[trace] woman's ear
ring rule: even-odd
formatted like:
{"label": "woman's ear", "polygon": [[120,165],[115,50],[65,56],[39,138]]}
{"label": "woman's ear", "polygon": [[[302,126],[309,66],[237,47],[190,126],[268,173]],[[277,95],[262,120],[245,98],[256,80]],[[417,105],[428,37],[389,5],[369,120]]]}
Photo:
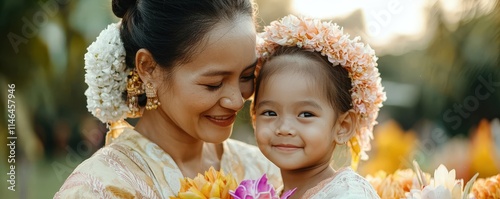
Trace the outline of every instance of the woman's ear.
{"label": "woman's ear", "polygon": [[154,82],[156,75],[158,75],[154,73],[160,72],[157,69],[157,65],[153,58],[152,54],[147,50],[143,48],[137,51],[135,59],[135,63],[137,72],[139,76],[143,82]]}
{"label": "woman's ear", "polygon": [[350,109],[350,110],[338,116],[336,123],[336,127],[334,129],[335,141],[339,144],[344,144],[350,140],[355,134],[357,125],[356,114],[355,114],[353,109]]}

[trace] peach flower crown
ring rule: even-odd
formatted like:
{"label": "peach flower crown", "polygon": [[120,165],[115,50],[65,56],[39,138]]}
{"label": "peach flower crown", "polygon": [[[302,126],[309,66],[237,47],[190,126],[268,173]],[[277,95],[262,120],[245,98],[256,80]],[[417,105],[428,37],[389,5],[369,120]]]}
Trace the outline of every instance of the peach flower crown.
{"label": "peach flower crown", "polygon": [[350,92],[352,100],[352,108],[357,116],[357,124],[359,125],[356,131],[356,135],[349,141],[349,145],[353,153],[353,166],[356,166],[360,158],[364,160],[369,159],[365,152],[371,150],[370,140],[373,139],[373,126],[378,123],[376,121],[380,107],[382,107],[382,102],[386,100],[386,95],[381,84],[380,74],[377,67],[377,58],[374,51],[370,46],[360,42],[360,36],[349,40],[349,35],[343,33],[343,29],[336,24],[329,22],[323,22],[318,19],[313,19],[288,15],[278,21],[274,21],[268,26],[264,27],[264,32],[258,34],[257,51],[260,57],[264,61],[273,55],[278,46],[285,46],[296,47],[310,51],[319,52],[322,56],[326,56],[333,66],[340,65],[347,70],[351,81],[352,88]]}

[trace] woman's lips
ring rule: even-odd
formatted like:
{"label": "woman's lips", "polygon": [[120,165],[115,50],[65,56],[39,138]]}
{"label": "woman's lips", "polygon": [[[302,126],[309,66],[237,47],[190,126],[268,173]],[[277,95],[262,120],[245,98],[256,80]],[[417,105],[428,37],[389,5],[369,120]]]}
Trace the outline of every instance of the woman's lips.
{"label": "woman's lips", "polygon": [[207,119],[213,123],[217,125],[222,127],[226,127],[232,125],[234,123],[236,114],[231,114],[233,115],[219,116],[206,116]]}

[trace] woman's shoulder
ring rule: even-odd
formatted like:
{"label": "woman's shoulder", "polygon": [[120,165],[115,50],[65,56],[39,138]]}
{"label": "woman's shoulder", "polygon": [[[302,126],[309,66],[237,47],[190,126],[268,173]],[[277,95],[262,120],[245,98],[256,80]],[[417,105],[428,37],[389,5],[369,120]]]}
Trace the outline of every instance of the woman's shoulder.
{"label": "woman's shoulder", "polygon": [[336,174],[326,182],[322,184],[320,189],[318,189],[312,198],[361,198],[380,198],[377,194],[375,190],[369,182],[364,178],[350,168],[343,168],[336,172]]}
{"label": "woman's shoulder", "polygon": [[143,196],[147,198],[157,198],[157,192],[153,187],[152,179],[140,168],[134,160],[134,158],[123,152],[127,148],[119,143],[115,143],[100,149],[93,155],[78,165],[66,180],[60,189],[56,194],[54,198],[70,198],[76,196],[80,198],[126,198],[134,196]]}

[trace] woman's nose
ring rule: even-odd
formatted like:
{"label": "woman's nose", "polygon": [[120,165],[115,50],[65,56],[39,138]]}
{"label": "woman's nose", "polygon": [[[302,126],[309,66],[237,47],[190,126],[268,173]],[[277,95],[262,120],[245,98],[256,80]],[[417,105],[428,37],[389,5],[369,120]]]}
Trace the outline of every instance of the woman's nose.
{"label": "woman's nose", "polygon": [[230,93],[229,95],[220,99],[220,105],[225,108],[232,109],[230,110],[238,111],[242,109],[244,104],[244,100],[238,88],[238,90],[239,91]]}

